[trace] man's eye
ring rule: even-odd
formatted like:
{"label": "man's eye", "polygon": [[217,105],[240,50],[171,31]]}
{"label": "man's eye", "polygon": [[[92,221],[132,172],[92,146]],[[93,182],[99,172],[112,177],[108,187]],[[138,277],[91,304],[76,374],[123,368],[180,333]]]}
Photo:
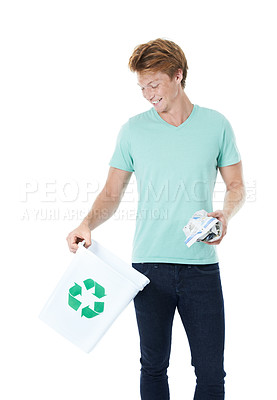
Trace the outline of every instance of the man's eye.
{"label": "man's eye", "polygon": [[[149,86],[152,88],[156,88],[160,85],[158,84],[155,86]],[[145,88],[141,88],[142,92],[144,89]]]}

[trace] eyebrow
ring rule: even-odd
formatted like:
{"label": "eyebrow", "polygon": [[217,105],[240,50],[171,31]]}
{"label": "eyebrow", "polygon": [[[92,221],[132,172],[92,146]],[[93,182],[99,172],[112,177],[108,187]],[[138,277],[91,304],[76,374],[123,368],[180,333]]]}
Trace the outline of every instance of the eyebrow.
{"label": "eyebrow", "polygon": [[[157,81],[157,79],[152,81],[151,81],[145,86],[147,86],[153,82]],[[137,85],[139,85],[141,88],[141,86],[138,82]]]}

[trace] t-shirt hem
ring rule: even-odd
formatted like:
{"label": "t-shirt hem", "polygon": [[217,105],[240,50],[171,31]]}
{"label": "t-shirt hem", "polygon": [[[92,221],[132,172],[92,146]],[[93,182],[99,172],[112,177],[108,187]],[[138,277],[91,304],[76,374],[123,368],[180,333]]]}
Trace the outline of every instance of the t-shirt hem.
{"label": "t-shirt hem", "polygon": [[131,170],[131,169],[116,163],[111,162],[108,164],[112,167],[123,170],[130,172],[134,172],[134,170]]}
{"label": "t-shirt hem", "polygon": [[241,159],[239,156],[238,158],[227,161],[217,165],[219,166],[217,167],[220,167],[229,166],[237,163],[241,161]]}
{"label": "t-shirt hem", "polygon": [[132,260],[133,263],[155,262],[160,263],[164,262],[166,263],[170,263],[191,264],[206,264],[215,263],[219,262],[219,261],[218,257],[209,258],[197,259],[178,258],[164,257],[161,258],[157,257],[133,257]]}

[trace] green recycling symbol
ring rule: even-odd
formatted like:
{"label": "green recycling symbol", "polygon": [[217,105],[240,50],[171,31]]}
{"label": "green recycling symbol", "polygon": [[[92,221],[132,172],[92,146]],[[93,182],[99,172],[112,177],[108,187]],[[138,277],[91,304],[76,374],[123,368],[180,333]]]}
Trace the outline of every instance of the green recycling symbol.
{"label": "green recycling symbol", "polygon": [[[76,299],[76,296],[82,296],[82,297],[86,294],[86,299],[92,299],[91,295],[93,295],[100,299],[107,295],[105,293],[105,288],[103,287],[92,279],[85,279],[83,283],[87,291],[94,288],[94,293],[89,292],[89,293],[84,293],[82,286],[76,283],[69,289],[68,298],[68,305],[76,311],[79,309],[82,304],[82,300]],[[104,311],[104,302],[100,301],[96,301],[95,300],[93,310],[90,306],[90,304],[83,307],[81,313],[81,317],[92,318],[98,315]]]}

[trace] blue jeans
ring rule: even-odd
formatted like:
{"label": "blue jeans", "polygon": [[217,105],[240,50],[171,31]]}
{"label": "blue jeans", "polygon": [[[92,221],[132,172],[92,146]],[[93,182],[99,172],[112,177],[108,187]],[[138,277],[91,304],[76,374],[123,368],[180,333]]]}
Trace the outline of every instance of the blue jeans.
{"label": "blue jeans", "polygon": [[224,302],[218,263],[198,265],[162,263],[157,262],[153,263],[147,262],[143,263],[132,263],[132,267],[145,275],[150,279],[150,283],[133,298],[140,340],[141,363],[140,376],[140,392],[142,400],[166,400],[170,399],[167,371],[170,356],[173,320],[176,306],[181,318],[189,343],[191,354],[191,364],[194,368],[196,379],[196,385],[194,400],[223,400],[225,392],[224,387],[224,378],[226,374],[224,370],[224,349],[225,333]]}

